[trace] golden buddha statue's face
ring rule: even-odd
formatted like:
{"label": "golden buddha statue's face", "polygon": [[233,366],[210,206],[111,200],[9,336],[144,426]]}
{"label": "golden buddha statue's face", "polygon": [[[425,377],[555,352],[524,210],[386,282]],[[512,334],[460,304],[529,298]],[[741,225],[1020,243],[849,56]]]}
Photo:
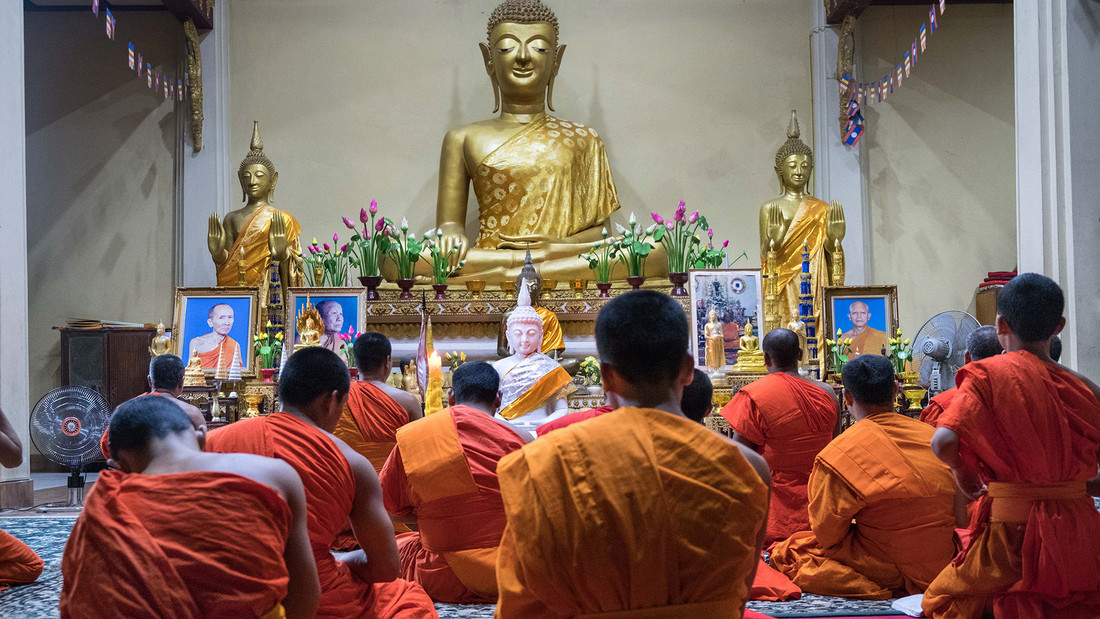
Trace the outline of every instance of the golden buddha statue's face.
{"label": "golden buddha statue's face", "polygon": [[526,24],[505,22],[494,27],[490,36],[492,70],[504,100],[535,99],[543,96],[555,69],[555,58],[557,54],[555,30],[551,24],[544,22]]}
{"label": "golden buddha statue's face", "polygon": [[708,316],[709,322],[713,323],[718,321],[717,320],[717,315],[715,310],[710,310]]}
{"label": "golden buddha statue's face", "polygon": [[803,190],[806,185],[812,171],[812,164],[806,155],[801,155],[797,154],[788,156],[781,167],[777,171],[784,187],[799,191]]}
{"label": "golden buddha statue's face", "polygon": [[274,189],[278,177],[277,173],[271,174],[264,164],[255,163],[247,166],[239,172],[239,179],[245,195],[252,200],[267,200]]}

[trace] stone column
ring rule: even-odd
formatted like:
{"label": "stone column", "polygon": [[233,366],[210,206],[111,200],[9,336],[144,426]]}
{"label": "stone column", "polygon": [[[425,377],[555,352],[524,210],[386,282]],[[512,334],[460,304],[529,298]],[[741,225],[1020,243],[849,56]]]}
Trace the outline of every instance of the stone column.
{"label": "stone column", "polygon": [[23,4],[14,2],[0,3],[0,146],[0,245],[3,249],[4,265],[0,270],[0,406],[17,431],[23,446],[23,463],[15,469],[0,469],[0,507],[24,507],[33,504],[33,487],[29,477],[29,415],[30,411],[28,366],[27,229],[25,170],[24,47]]}
{"label": "stone column", "polygon": [[1092,0],[1038,0],[1014,4],[1017,214],[1017,262],[1020,272],[1040,272],[1056,280],[1065,290],[1067,326],[1062,335],[1064,350],[1062,362],[1094,379],[1100,378],[1100,200],[1096,177],[1100,168],[1100,117],[1096,113],[1096,102],[1100,100],[1100,60],[1093,46],[1100,37],[1100,4]]}
{"label": "stone column", "polygon": [[[206,239],[209,215],[216,212],[221,216],[233,208],[234,188],[239,191],[235,175],[236,167],[229,159],[229,73],[227,2],[217,2],[214,11],[214,29],[200,34],[202,63],[204,115],[201,152],[195,154],[192,144],[190,103],[185,101],[178,104],[179,131],[182,137],[179,141],[176,235],[176,280],[180,286],[212,286],[216,284],[215,269],[207,249]],[[181,50],[181,74],[187,71],[186,50]],[[251,127],[240,139],[246,141],[251,137]]]}
{"label": "stone column", "polygon": [[869,201],[867,187],[867,157],[862,144],[853,147],[843,144],[842,128],[839,123],[840,104],[839,87],[836,71],[839,26],[827,26],[824,2],[815,2],[814,6],[813,27],[810,38],[812,75],[815,196],[825,201],[840,200],[845,210],[846,234],[843,242],[847,285],[864,285],[874,278],[867,262],[871,249]]}

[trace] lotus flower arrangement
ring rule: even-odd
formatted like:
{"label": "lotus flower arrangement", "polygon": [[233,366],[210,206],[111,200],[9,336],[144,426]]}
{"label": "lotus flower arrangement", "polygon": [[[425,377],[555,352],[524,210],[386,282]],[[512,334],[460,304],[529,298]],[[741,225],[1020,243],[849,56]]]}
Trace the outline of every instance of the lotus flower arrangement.
{"label": "lotus flower arrangement", "polygon": [[617,257],[618,247],[616,243],[608,240],[608,232],[605,227],[602,232],[603,239],[593,245],[592,249],[588,252],[579,256],[582,259],[586,260],[598,283],[607,283],[611,282],[612,261]]}
{"label": "lotus flower arrangement", "polygon": [[377,217],[378,209],[377,202],[372,200],[368,209],[361,208],[359,219],[362,228],[347,217],[342,217],[344,225],[352,231],[352,236],[348,243],[350,263],[359,269],[360,276],[365,277],[379,276],[382,262],[385,258],[391,241],[390,237],[384,234],[385,224],[385,219]]}

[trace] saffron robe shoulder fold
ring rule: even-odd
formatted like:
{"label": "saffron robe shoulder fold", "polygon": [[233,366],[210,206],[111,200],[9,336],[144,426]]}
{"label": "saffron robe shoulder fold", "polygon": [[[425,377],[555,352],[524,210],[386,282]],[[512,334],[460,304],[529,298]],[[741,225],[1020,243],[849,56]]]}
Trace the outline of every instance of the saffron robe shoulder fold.
{"label": "saffron robe shoulder fold", "polygon": [[418,585],[401,579],[385,583],[366,583],[354,576],[345,564],[335,559],[329,550],[336,535],[346,523],[352,508],[356,490],[354,475],[343,453],[324,431],[288,413],[282,412],[270,416],[243,420],[215,430],[207,436],[207,450],[215,452],[242,452],[283,459],[297,471],[304,485],[307,502],[307,526],[322,591],[317,617],[437,617],[431,601]]}
{"label": "saffron robe shoulder fold", "polygon": [[928,404],[922,411],[919,420],[934,427],[938,427],[938,421],[940,417],[947,408],[958,393],[958,388],[954,387],[944,391],[931,398]]}
{"label": "saffron robe shoulder fold", "polygon": [[415,514],[419,532],[399,535],[398,542],[403,577],[420,583],[435,601],[450,603],[495,602],[497,595],[495,571],[498,548],[505,524],[505,516],[496,474],[499,459],[526,444],[517,434],[485,413],[463,405],[458,405],[403,427],[397,434],[398,444],[384,467],[380,479],[387,511],[397,516]]}
{"label": "saffron robe shoulder fold", "polygon": [[976,467],[988,485],[987,495],[981,498],[971,528],[973,543],[930,585],[922,603],[925,614],[932,617],[978,617],[990,597],[998,617],[1100,617],[1100,516],[1084,485],[1097,474],[1097,454],[1100,447],[1100,404],[1086,384],[1060,365],[1044,362],[1030,353],[1018,350],[969,364],[960,369],[956,380],[964,378],[952,403],[939,419],[940,426],[953,430],[960,438],[960,455],[970,467]]}
{"label": "saffron robe shoulder fold", "polygon": [[784,373],[771,373],[741,388],[720,413],[737,433],[762,448],[762,454],[771,469],[772,486],[765,547],[796,532],[809,529],[807,485],[816,455],[830,442],[837,419],[838,407],[832,395],[816,384]]}
{"label": "saffron robe shoulder fold", "polygon": [[610,612],[615,617],[740,617],[748,594],[746,579],[758,560],[757,537],[764,524],[768,488],[734,445],[703,426],[674,414],[649,409],[625,408],[547,434],[499,461],[498,474],[507,520],[497,565],[499,617],[569,617]]}
{"label": "saffron robe shoulder fold", "polygon": [[772,547],[771,564],[806,592],[864,599],[887,599],[899,588],[912,594],[922,592],[955,555],[954,526],[955,483],[948,467],[938,460],[929,447],[934,429],[919,421],[894,413],[882,413],[863,418],[831,442],[817,457],[808,487],[811,531],[797,533]]}
{"label": "saffron robe shoulder fold", "polygon": [[236,474],[206,471],[148,476],[104,470],[90,492],[66,546],[62,563],[64,582],[59,603],[62,617],[280,617],[289,579],[283,556],[293,517],[284,498],[275,489]]}
{"label": "saffron robe shoulder fold", "polygon": [[[334,431],[334,435],[343,440],[354,450],[365,457],[372,465],[379,473],[395,446],[397,430],[409,422],[408,412],[395,400],[380,388],[367,381],[356,381],[351,383],[348,401]],[[359,547],[349,524],[338,534],[334,545],[334,549],[353,549]],[[395,522],[395,533],[409,532],[408,527]]]}

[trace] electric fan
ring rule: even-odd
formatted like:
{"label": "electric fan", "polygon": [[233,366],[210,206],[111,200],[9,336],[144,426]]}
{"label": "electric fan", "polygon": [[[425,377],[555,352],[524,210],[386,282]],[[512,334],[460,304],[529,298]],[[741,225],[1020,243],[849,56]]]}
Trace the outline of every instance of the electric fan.
{"label": "electric fan", "polygon": [[922,326],[914,339],[913,352],[913,362],[919,369],[921,385],[928,389],[930,397],[955,386],[955,376],[957,371],[965,362],[966,343],[970,334],[980,326],[978,320],[966,312],[955,310],[949,310],[935,315]]}
{"label": "electric fan", "polygon": [[70,474],[67,485],[69,492],[68,502],[65,506],[42,508],[53,510],[80,510],[82,506],[85,479],[83,473],[84,466],[102,458],[99,441],[109,425],[111,409],[108,403],[100,393],[91,388],[79,386],[63,386],[52,390],[42,397],[33,409],[30,421],[30,433],[33,444],[45,457],[55,463],[69,468]]}

